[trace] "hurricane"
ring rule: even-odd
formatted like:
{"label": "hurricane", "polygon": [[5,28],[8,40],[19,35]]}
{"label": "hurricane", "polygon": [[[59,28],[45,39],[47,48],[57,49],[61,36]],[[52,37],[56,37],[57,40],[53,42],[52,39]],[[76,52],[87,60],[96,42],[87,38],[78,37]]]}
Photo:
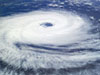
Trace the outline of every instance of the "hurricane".
{"label": "hurricane", "polygon": [[28,12],[21,13],[9,15],[8,16],[0,17],[0,66],[0,75],[98,75],[100,74],[99,69],[100,63],[99,65],[100,59],[100,45],[99,32],[93,33],[92,30],[96,28],[96,27],[91,19],[91,18],[86,15],[76,12],[67,10],[59,9],[50,9],[46,10],[42,9],[41,10],[37,10]]}

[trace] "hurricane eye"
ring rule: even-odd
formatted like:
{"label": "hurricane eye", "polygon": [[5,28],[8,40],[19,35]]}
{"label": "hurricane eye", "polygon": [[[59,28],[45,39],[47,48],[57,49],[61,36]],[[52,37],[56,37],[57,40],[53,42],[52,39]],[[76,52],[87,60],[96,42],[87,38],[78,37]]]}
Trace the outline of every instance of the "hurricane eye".
{"label": "hurricane eye", "polygon": [[51,23],[48,22],[40,24],[40,26],[47,27],[52,27],[54,25]]}

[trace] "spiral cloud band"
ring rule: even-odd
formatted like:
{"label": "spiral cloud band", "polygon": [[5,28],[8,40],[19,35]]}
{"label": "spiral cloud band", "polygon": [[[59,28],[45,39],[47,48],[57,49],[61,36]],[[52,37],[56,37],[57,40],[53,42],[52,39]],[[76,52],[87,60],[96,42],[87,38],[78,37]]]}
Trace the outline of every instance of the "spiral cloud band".
{"label": "spiral cloud band", "polygon": [[[38,12],[34,12],[22,15],[23,14],[16,16],[18,15],[9,17],[8,16],[7,20],[3,20],[1,26],[3,26],[8,29],[6,29],[7,34],[7,36],[6,34],[7,39],[6,41],[13,43],[16,41],[22,42],[25,43],[39,44],[48,44],[61,45],[77,42],[85,39],[81,37],[85,36],[86,37],[87,30],[86,27],[89,28],[89,24],[88,26],[87,23],[84,19],[79,16],[68,12],[69,13],[59,11],[61,12],[56,11],[58,12],[52,11],[48,12],[40,11],[36,11]],[[6,27],[4,26],[5,24],[6,26]],[[8,41],[9,39],[10,41],[10,42]],[[51,27],[50,25],[51,23]],[[8,33],[7,31],[8,30]]]}
{"label": "spiral cloud band", "polygon": [[[77,14],[71,12],[54,10],[50,11],[35,11],[27,13],[14,15],[9,16],[0,18],[0,59],[9,64],[17,68],[21,68],[20,67],[28,69],[29,68],[59,68],[78,67],[86,65],[88,63],[90,63],[95,60],[100,57],[99,55],[99,51],[98,53],[94,52],[85,51],[82,53],[77,52],[78,48],[90,47],[90,44],[95,41],[91,38],[95,38],[95,36],[91,34],[89,36],[89,30],[91,30],[91,24],[89,20],[84,17],[80,16]],[[68,51],[72,51],[72,53],[68,53]],[[88,43],[85,41],[86,39],[88,42]],[[77,48],[75,51],[74,48]],[[88,41],[91,40],[92,39],[92,41]],[[91,46],[92,47],[96,45]],[[90,62],[87,61],[92,61]]]}

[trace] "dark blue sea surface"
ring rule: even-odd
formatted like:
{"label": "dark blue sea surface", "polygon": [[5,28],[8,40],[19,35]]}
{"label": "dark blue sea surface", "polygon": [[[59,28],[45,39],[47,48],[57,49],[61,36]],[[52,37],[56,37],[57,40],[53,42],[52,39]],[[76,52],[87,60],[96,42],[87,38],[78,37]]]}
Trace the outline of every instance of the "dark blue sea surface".
{"label": "dark blue sea surface", "polygon": [[[74,4],[76,3],[74,3],[70,4],[70,1],[64,0],[55,0],[55,2],[54,2],[51,0],[0,0],[0,16],[5,16],[18,13],[22,12],[26,12],[38,10],[42,10],[45,9],[43,10],[54,9],[62,9],[66,10],[79,12],[83,14],[87,14],[89,16],[93,16],[98,19],[100,18],[100,14],[99,16],[100,12],[100,7],[99,9],[100,5],[100,1],[95,1],[95,0],[93,1],[91,0],[92,4],[93,5],[86,4],[85,2],[77,4],[79,3]],[[55,6],[51,5],[50,7],[50,4],[55,4]],[[61,4],[61,2],[64,2],[64,4]]]}

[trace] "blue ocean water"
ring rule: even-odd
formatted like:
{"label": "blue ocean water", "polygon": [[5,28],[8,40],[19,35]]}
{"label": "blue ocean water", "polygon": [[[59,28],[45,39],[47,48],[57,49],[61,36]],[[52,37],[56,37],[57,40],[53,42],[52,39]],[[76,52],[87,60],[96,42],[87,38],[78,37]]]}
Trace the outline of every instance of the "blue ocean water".
{"label": "blue ocean water", "polygon": [[[45,9],[43,10],[54,9],[61,9],[73,11],[79,12],[83,14],[87,14],[89,16],[93,16],[97,18],[97,19],[100,18],[99,14],[100,12],[100,7],[99,9],[100,3],[100,1],[94,1],[96,0],[93,1],[91,0],[92,4],[93,5],[85,4],[85,2],[84,2],[80,4],[77,3],[75,4],[76,3],[70,4],[69,1],[65,0],[57,0],[59,1],[55,0],[55,2],[48,0],[0,0],[0,16],[5,16],[18,13],[23,12],[27,12],[31,11],[40,10]],[[57,6],[50,6],[50,4],[55,4],[56,5],[57,3]],[[64,4],[61,4],[61,2],[64,2]]]}

